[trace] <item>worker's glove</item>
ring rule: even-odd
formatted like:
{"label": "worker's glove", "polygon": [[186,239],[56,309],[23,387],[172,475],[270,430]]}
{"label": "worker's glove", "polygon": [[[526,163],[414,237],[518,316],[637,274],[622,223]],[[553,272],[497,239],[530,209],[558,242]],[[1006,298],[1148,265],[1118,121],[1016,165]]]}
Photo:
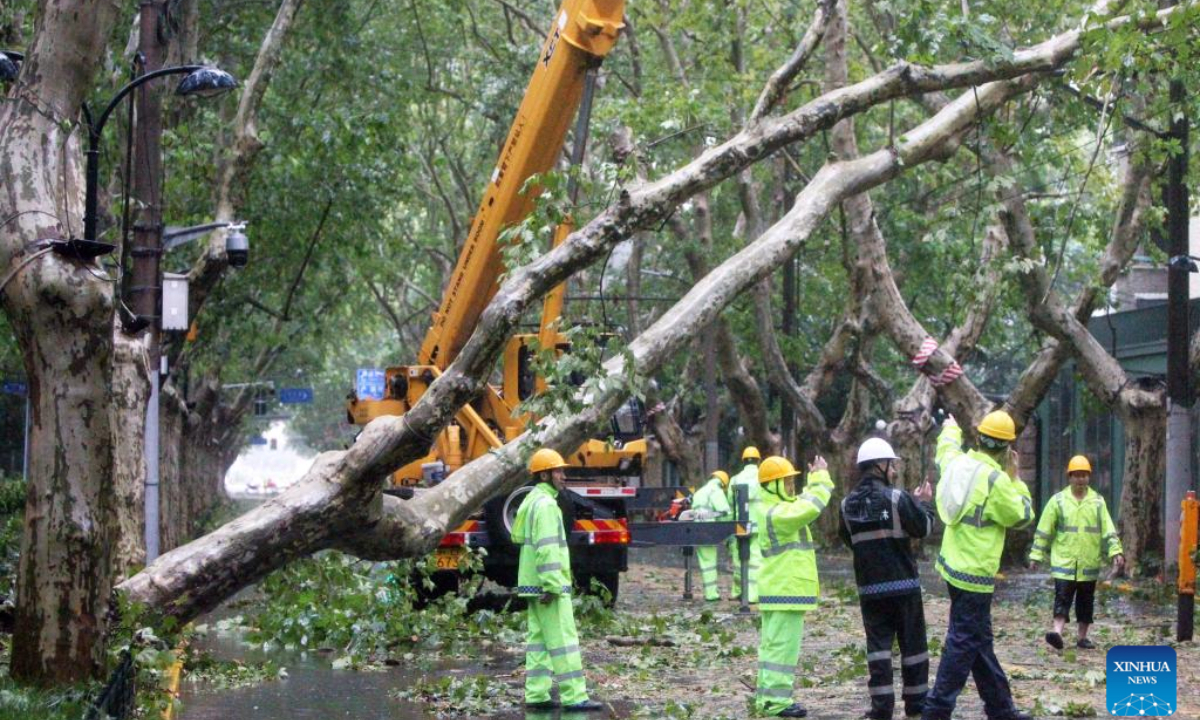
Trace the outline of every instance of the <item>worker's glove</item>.
{"label": "worker's glove", "polygon": [[547,592],[543,592],[538,599],[541,604],[548,604],[554,599],[555,595],[552,593]]}
{"label": "worker's glove", "polygon": [[1034,560],[1030,560],[1028,563],[1028,569],[1035,572],[1038,568],[1038,561]]}
{"label": "worker's glove", "polygon": [[1112,576],[1116,577],[1121,575],[1125,566],[1125,560],[1123,554],[1119,554],[1113,558],[1112,565]]}

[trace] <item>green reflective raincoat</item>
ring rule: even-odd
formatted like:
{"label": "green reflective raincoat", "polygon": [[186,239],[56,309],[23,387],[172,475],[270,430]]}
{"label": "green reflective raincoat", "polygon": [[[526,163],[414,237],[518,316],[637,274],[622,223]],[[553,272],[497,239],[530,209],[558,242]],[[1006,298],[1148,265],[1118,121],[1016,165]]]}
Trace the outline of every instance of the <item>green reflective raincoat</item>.
{"label": "green reflective raincoat", "polygon": [[[719,478],[713,477],[699,490],[694,494],[691,508],[715,513],[715,517],[704,520],[711,522],[732,520],[732,511],[726,496],[726,491]],[[716,600],[720,598],[718,582],[718,546],[698,546],[695,553],[700,567],[706,600]]]}
{"label": "green reflective raincoat", "polygon": [[[821,470],[809,474],[807,486],[798,497],[786,500],[771,492],[763,492],[763,521],[758,542],[764,562],[758,579],[761,622],[755,704],[758,711],[768,715],[777,715],[792,704],[795,672],[801,649],[806,612],[817,605],[819,586],[814,547],[809,527],[818,517],[829,501],[833,485],[828,472]],[[782,481],[772,483],[777,490]]]}
{"label": "green reflective raincoat", "polygon": [[829,501],[833,486],[829,473],[824,469],[808,474],[808,482],[803,492],[796,498],[785,500],[772,493],[763,492],[763,523],[759,533],[758,544],[764,563],[759,575],[759,593],[760,611],[765,612],[780,610],[808,610],[816,605],[819,589],[815,552],[809,525],[816,520]]}
{"label": "green reflective raincoat", "polygon": [[1007,528],[1020,528],[1028,526],[1034,518],[1029,490],[1020,478],[1011,478],[994,459],[979,451],[964,452],[962,448],[962,429],[956,425],[946,424],[938,438],[937,461],[940,473],[939,483],[969,484],[971,489],[958,513],[948,512],[939,493],[938,510],[947,526],[936,564],[938,571],[948,583],[963,590],[989,594],[994,591],[995,575],[999,568]]}
{"label": "green reflective raincoat", "polygon": [[[762,490],[758,480],[758,466],[749,462],[738,474],[733,477],[726,491],[727,499],[731,509],[735,507],[736,497],[734,488],[739,485],[745,485],[748,489],[748,499],[750,550],[748,574],[748,602],[757,603],[759,598],[758,579],[761,570],[762,560],[758,539],[758,533],[762,526]],[[741,570],[741,562],[737,547],[737,537],[732,537],[729,541],[734,575],[732,589],[732,597],[737,600],[741,594],[740,576]]]}
{"label": "green reflective raincoat", "polygon": [[526,597],[540,596],[544,593],[559,594],[569,594],[571,590],[570,560],[561,512],[557,504],[558,491],[549,483],[538,483],[530,492],[519,507],[512,529],[512,540],[521,544],[518,572],[518,595]]}
{"label": "green reflective raincoat", "polygon": [[588,700],[577,631],[571,603],[570,559],[561,512],[557,503],[557,491],[550,483],[538,483],[519,506],[512,530],[512,541],[521,544],[518,572],[518,595],[528,598],[525,697],[527,703],[550,702],[553,682],[558,682],[561,704],[570,705]]}
{"label": "green reflective raincoat", "polygon": [[1039,522],[1029,558],[1040,563],[1049,549],[1052,576],[1057,579],[1087,582],[1098,581],[1104,562],[1124,553],[1119,538],[1103,497],[1089,487],[1083,499],[1077,499],[1069,486],[1050,498]]}

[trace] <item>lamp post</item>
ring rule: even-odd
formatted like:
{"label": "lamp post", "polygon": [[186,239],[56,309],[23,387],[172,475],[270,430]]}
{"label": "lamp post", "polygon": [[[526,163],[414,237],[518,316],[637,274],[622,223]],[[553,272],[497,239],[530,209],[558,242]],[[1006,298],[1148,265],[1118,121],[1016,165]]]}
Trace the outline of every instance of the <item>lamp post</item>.
{"label": "lamp post", "polygon": [[[157,94],[143,90],[137,95],[136,141],[132,143],[137,159],[130,196],[136,199],[139,209],[131,238],[126,248],[132,259],[129,297],[133,318],[125,317],[124,331],[132,335],[148,328],[146,347],[149,364],[150,396],[146,407],[144,455],[146,472],[144,502],[146,563],[153,561],[159,553],[159,389],[161,374],[158,310],[162,283],[161,257],[162,253],[161,164],[161,100]],[[97,240],[97,209],[99,142],[108,117],[133,91],[156,79],[173,75],[184,75],[175,91],[176,95],[209,97],[234,89],[238,84],[232,76],[218,69],[202,65],[162,66],[167,48],[159,30],[166,4],[163,0],[139,0],[139,52],[137,58],[140,74],[120,90],[94,122],[88,117],[89,140],[85,212],[85,237],[76,242],[75,253],[93,257],[113,251],[114,245]]]}
{"label": "lamp post", "polygon": [[84,238],[73,238],[66,242],[55,246],[57,252],[89,259],[110,253],[115,249],[115,244],[97,241],[99,165],[99,146],[103,130],[111,114],[132,91],[154,79],[171,75],[186,74],[174,92],[180,96],[198,95],[206,98],[237,88],[237,81],[229,74],[216,68],[200,65],[184,65],[155,70],[141,75],[120,89],[98,117],[94,118],[85,104],[84,111],[88,126],[89,144],[86,156]]}

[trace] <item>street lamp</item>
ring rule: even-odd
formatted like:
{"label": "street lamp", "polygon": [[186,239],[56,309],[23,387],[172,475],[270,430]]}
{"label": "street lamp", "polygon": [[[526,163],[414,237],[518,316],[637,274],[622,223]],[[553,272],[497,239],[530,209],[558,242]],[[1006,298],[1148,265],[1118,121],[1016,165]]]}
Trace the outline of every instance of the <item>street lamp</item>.
{"label": "street lamp", "polygon": [[89,148],[87,152],[84,238],[74,238],[54,246],[58,253],[88,259],[111,253],[115,248],[114,244],[96,240],[99,173],[99,145],[102,132],[111,113],[130,92],[149,81],[168,75],[186,74],[176,90],[176,94],[182,96],[195,95],[209,97],[237,88],[237,82],[230,74],[216,68],[199,65],[186,65],[160,69],[140,76],[124,86],[94,121],[87,106],[83,108],[89,131]]}
{"label": "street lamp", "polygon": [[1196,273],[1200,271],[1196,261],[1200,259],[1200,257],[1189,255],[1177,255],[1170,258],[1168,262],[1169,267],[1175,270],[1184,271],[1191,273]]}
{"label": "street lamp", "polygon": [[24,54],[13,51],[0,51],[0,82],[11,82],[16,80],[19,74],[20,64],[24,59]]}

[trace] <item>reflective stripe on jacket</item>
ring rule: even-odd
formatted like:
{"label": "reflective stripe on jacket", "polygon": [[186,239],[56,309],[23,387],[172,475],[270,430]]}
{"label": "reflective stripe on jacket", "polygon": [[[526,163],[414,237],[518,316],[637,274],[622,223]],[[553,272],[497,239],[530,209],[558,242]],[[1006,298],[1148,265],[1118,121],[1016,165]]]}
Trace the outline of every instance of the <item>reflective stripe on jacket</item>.
{"label": "reflective stripe on jacket", "polygon": [[937,451],[937,462],[940,473],[939,482],[974,482],[972,490],[958,522],[947,526],[936,564],[938,571],[949,584],[964,590],[983,593],[993,593],[996,573],[999,568],[1007,528],[1022,528],[1029,525],[1034,517],[1029,490],[1020,478],[1012,478],[989,456],[978,451],[962,452],[962,429],[955,425],[945,425],[939,437]]}
{"label": "reflective stripe on jacket", "polygon": [[906,491],[891,486],[879,472],[873,468],[859,480],[855,488],[841,501],[842,521],[839,525],[839,537],[853,552],[856,583],[860,597],[872,599],[920,592],[919,574],[910,539],[927,537],[932,531],[935,512],[930,504],[918,502]]}
{"label": "reflective stripe on jacket", "polygon": [[560,510],[557,503],[557,491],[549,483],[538,483],[528,494],[519,508],[512,529],[512,541],[521,545],[518,572],[518,595],[528,597],[545,593],[566,595],[571,592],[570,558]]}
{"label": "reflective stripe on jacket", "polygon": [[809,474],[806,487],[799,496],[790,500],[784,500],[769,492],[763,492],[763,526],[758,539],[763,561],[758,580],[760,612],[788,610],[807,611],[816,605],[819,594],[819,580],[812,536],[809,527],[819,516],[829,501],[833,486],[828,471],[821,470]]}
{"label": "reflective stripe on jacket", "polygon": [[1087,582],[1099,579],[1104,562],[1124,552],[1104,499],[1099,493],[1089,487],[1083,500],[1077,500],[1069,486],[1050,498],[1039,521],[1029,558],[1033,561],[1044,561],[1046,550],[1050,551],[1050,567],[1053,578]]}
{"label": "reflective stripe on jacket", "polygon": [[693,495],[692,508],[698,510],[705,510],[715,513],[717,517],[708,519],[712,521],[723,521],[732,519],[731,508],[725,494],[725,489],[718,478],[712,478]]}

